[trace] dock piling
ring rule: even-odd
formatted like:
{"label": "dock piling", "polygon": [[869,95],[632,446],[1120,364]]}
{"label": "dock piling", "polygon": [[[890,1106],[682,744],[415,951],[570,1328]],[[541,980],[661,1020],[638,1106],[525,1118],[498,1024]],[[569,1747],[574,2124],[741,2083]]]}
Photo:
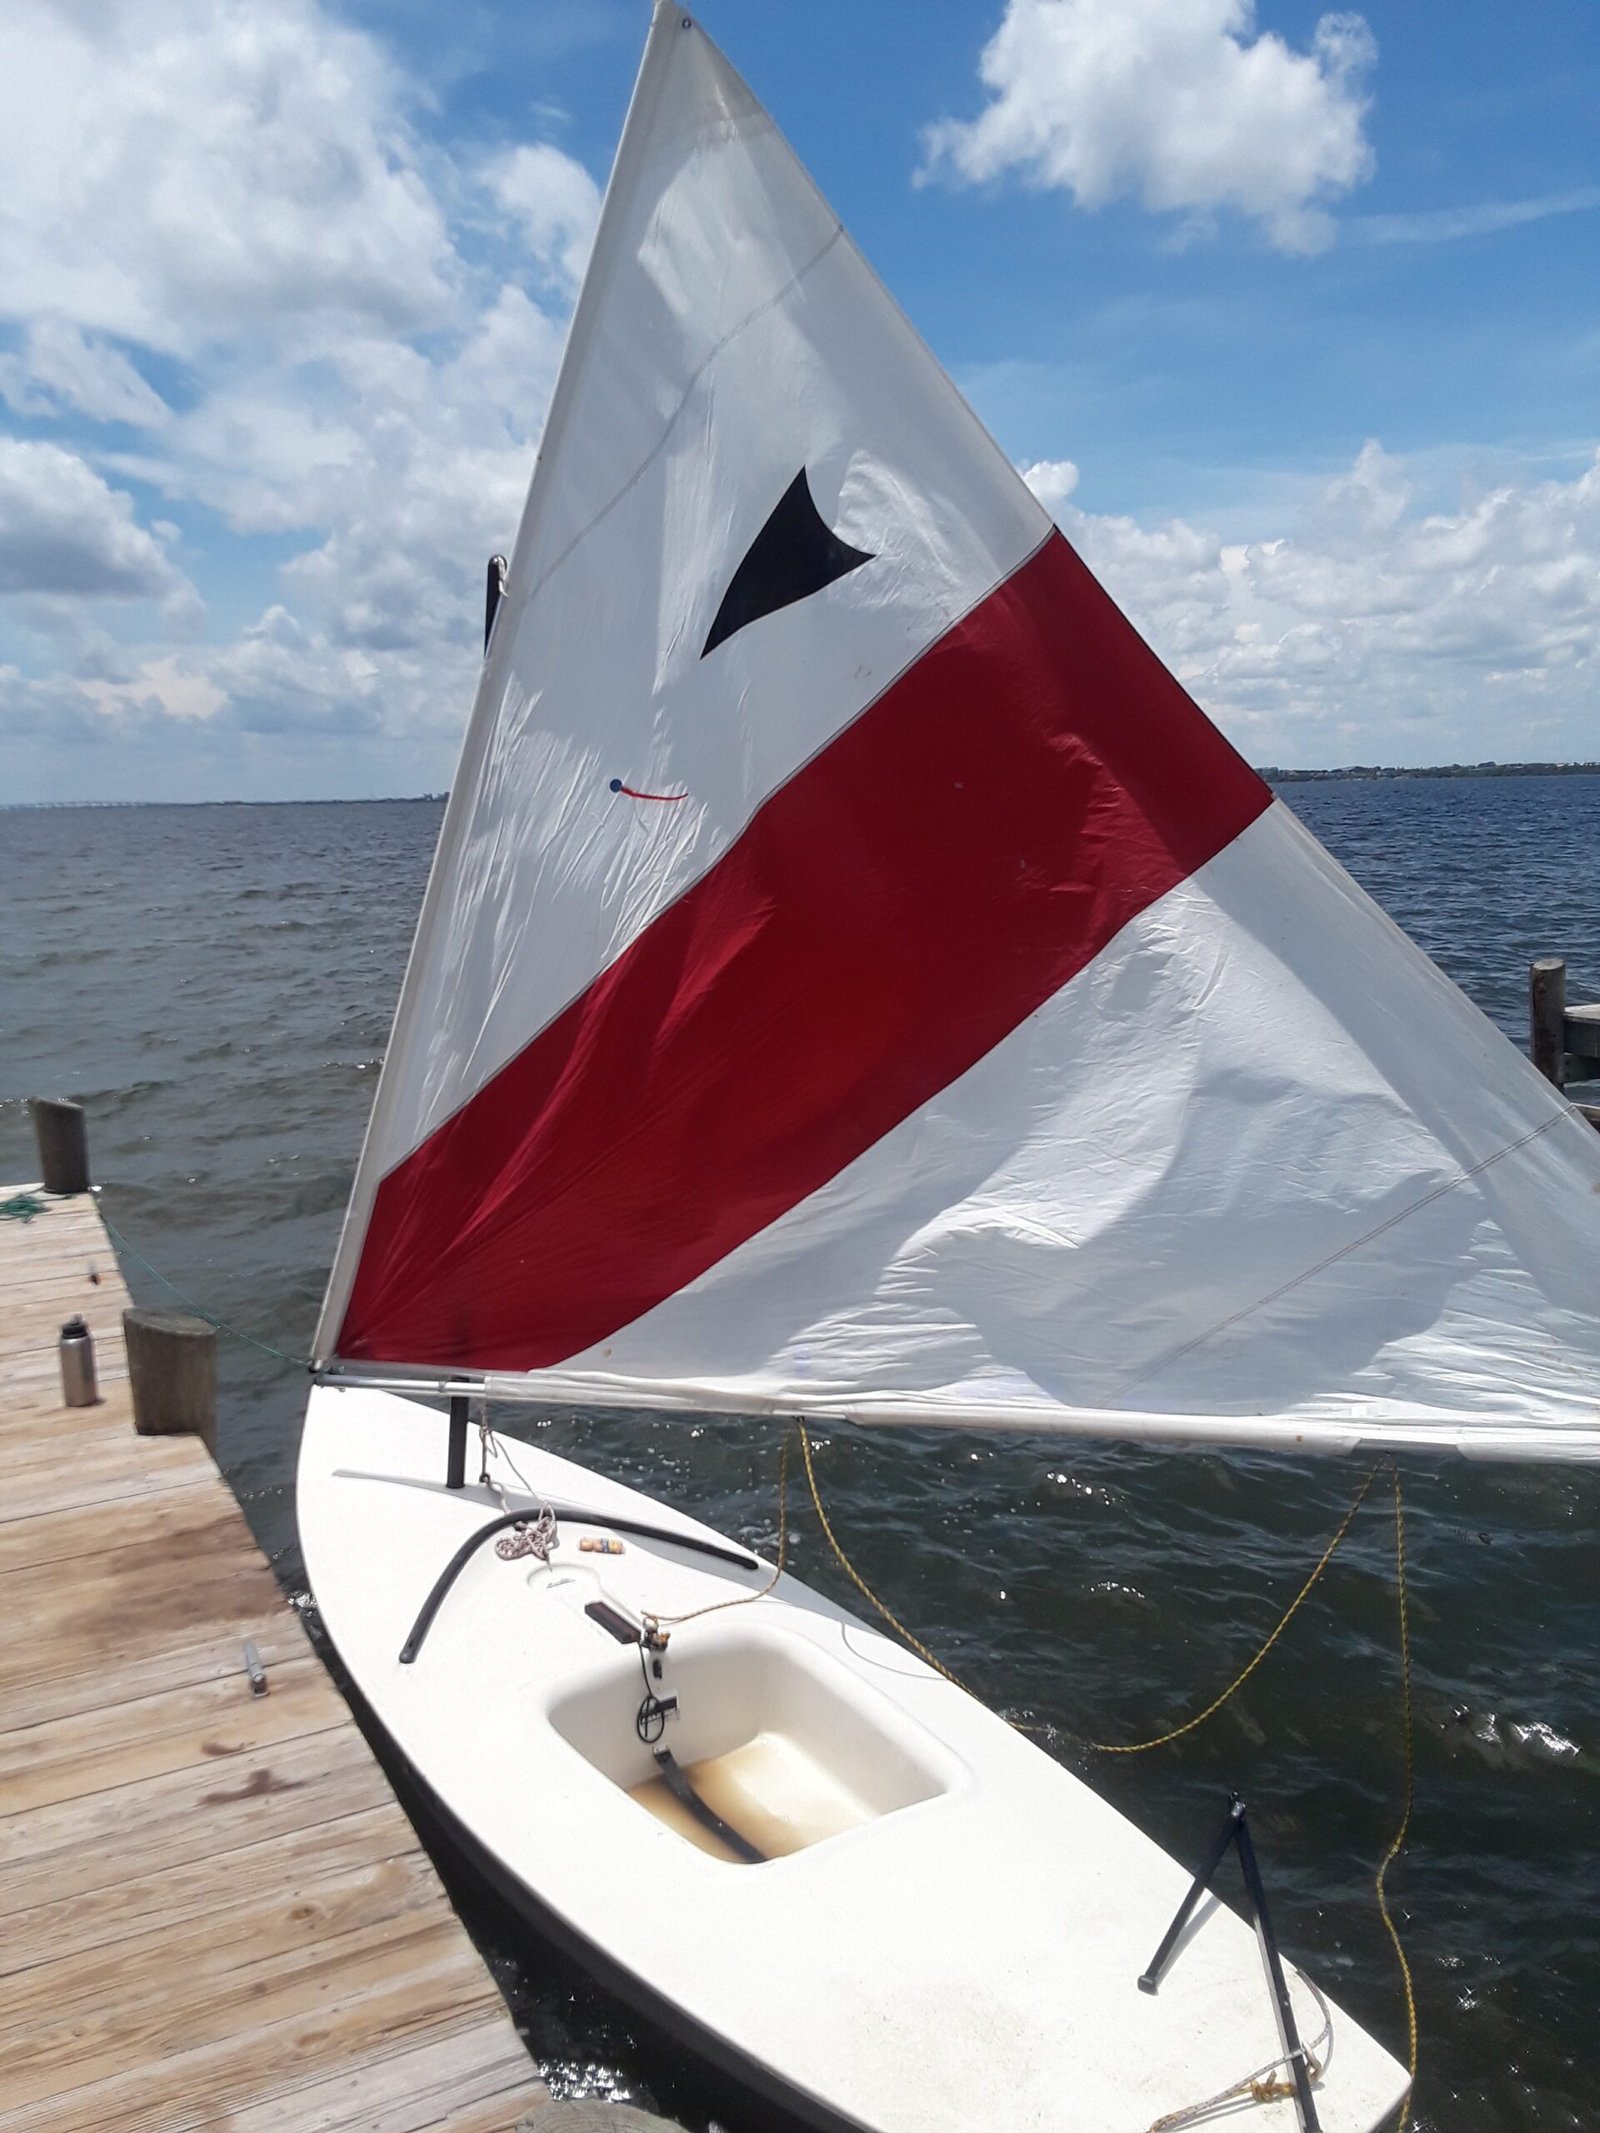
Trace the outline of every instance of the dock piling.
{"label": "dock piling", "polygon": [[204,1318],[173,1308],[126,1309],[123,1319],[131,1385],[135,1428],[142,1435],[196,1435],[216,1457],[216,1328]]}
{"label": "dock piling", "polygon": [[1531,961],[1529,981],[1530,1053],[1534,1066],[1558,1088],[1565,1087],[1565,1061],[1566,965],[1561,957],[1540,957]]}
{"label": "dock piling", "polygon": [[[1569,1080],[1581,1082],[1600,1078],[1600,1003],[1568,1006],[1566,990],[1566,963],[1561,957],[1534,958],[1529,967],[1529,1049],[1532,1063],[1556,1088],[1564,1090]],[[1600,1127],[1600,1107],[1580,1104],[1575,1107],[1594,1124]]]}
{"label": "dock piling", "polygon": [[91,1189],[85,1113],[82,1105],[65,1099],[34,1098],[30,1102],[43,1188],[48,1194],[66,1196],[87,1192]]}

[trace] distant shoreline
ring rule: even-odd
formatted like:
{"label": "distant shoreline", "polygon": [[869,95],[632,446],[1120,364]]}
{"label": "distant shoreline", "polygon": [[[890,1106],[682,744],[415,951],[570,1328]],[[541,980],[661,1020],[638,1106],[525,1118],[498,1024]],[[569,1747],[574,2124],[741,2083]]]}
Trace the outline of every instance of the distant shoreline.
{"label": "distant shoreline", "polygon": [[[1308,782],[1572,776],[1600,776],[1600,761],[1577,762],[1529,762],[1402,766],[1351,765],[1333,769],[1299,769],[1259,765],[1256,772],[1267,784],[1280,785]],[[371,796],[363,798],[268,800],[93,800],[0,802],[0,812],[77,808],[105,809],[153,806],[264,806],[442,804],[449,796],[445,792],[412,795]]]}
{"label": "distant shoreline", "polygon": [[1275,766],[1260,767],[1257,772],[1267,783],[1278,784],[1339,780],[1389,780],[1487,778],[1530,776],[1600,775],[1600,761],[1578,762],[1531,762],[1459,764],[1406,767],[1354,765],[1333,769],[1288,769]]}

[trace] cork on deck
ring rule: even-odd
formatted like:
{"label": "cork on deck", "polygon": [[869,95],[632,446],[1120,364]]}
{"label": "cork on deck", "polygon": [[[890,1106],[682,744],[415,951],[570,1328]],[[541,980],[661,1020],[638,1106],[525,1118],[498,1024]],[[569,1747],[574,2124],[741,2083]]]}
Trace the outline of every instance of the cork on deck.
{"label": "cork on deck", "polygon": [[[490,1976],[210,1457],[194,1438],[140,1438],[133,1427],[120,1322],[128,1297],[93,1199],[50,1199],[32,1220],[0,1219],[0,2047],[0,2127],[7,2133],[223,2133],[508,2133],[545,2095]],[[62,1405],[55,1346],[62,1321],[81,1311],[94,1335],[102,1403],[77,1410]],[[243,1652],[250,1639],[267,1669],[268,1693],[252,1695]]]}

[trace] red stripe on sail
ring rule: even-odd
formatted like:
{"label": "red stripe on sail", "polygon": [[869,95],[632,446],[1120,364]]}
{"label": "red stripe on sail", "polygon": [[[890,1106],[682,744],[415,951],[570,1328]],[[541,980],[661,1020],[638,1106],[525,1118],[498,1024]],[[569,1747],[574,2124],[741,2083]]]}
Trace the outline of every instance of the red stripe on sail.
{"label": "red stripe on sail", "polygon": [[606,1338],[676,1292],[816,1190],[985,1055],[1086,965],[1129,921],[1231,842],[1270,802],[1270,793],[1155,658],[1058,534],[763,804],[730,850],[543,1031],[381,1181],[337,1351],[345,1358],[520,1371],[554,1365]]}

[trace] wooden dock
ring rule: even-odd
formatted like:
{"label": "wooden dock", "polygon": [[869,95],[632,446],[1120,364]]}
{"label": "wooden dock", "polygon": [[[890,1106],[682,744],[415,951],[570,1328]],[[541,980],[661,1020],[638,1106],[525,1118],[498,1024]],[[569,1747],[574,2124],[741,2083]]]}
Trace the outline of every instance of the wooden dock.
{"label": "wooden dock", "polygon": [[[207,1453],[194,1438],[138,1437],[133,1426],[120,1325],[128,1296],[91,1196],[48,1201],[32,1220],[0,1219],[0,2129],[18,2133],[507,2133],[546,2097],[495,1986],[452,1910],[432,1866]],[[63,1407],[55,1348],[61,1322],[81,1311],[95,1335],[102,1403]],[[253,1694],[244,1658],[248,1638],[267,1672],[267,1694]]]}

